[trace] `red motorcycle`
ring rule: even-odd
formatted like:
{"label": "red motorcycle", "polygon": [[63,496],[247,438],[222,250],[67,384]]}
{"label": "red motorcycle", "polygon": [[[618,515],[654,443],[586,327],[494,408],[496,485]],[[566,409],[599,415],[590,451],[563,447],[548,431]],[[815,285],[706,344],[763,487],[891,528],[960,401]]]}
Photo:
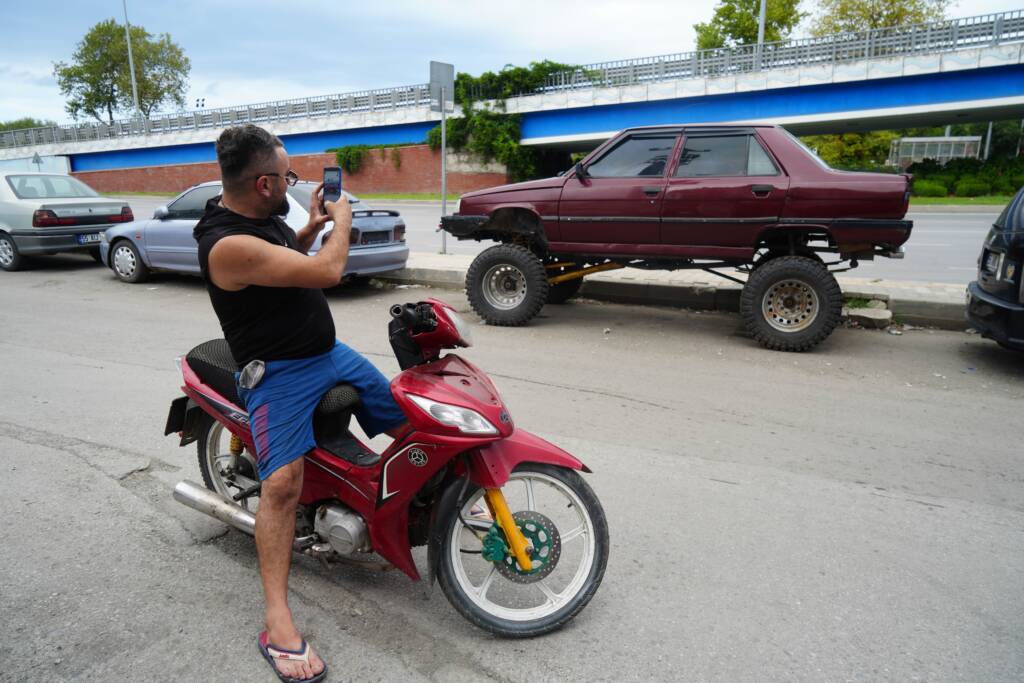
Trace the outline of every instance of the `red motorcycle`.
{"label": "red motorcycle", "polygon": [[[379,455],[355,438],[347,428],[359,395],[348,385],[337,385],[322,398],[313,417],[317,447],[306,456],[294,550],[325,560],[375,560],[373,552],[414,580],[421,579],[410,549],[426,544],[428,581],[438,579],[447,598],[462,615],[481,628],[504,637],[530,637],[553,631],[571,620],[591,600],[604,575],[609,549],[607,523],[599,500],[577,471],[590,471],[580,460],[538,437],[516,427],[493,384],[484,372],[454,353],[441,356],[441,350],[471,346],[470,329],[451,307],[437,299],[391,307],[390,341],[402,372],[391,381],[392,392],[412,428]],[[185,395],[172,401],[165,434],[179,433],[182,447],[196,441],[200,468],[206,487],[182,480],[173,491],[177,500],[253,536],[260,489],[248,416],[234,388],[236,365],[225,340],[218,339],[196,346],[180,361]]]}

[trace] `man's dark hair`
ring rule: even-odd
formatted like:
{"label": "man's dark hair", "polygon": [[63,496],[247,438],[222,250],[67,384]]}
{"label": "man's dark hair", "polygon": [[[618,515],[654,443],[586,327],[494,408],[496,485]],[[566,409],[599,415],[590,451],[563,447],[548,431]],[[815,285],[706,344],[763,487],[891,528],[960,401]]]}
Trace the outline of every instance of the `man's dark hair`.
{"label": "man's dark hair", "polygon": [[265,171],[277,148],[284,145],[278,137],[255,125],[246,124],[225,129],[218,138],[216,144],[216,151],[224,188],[229,191],[237,191],[242,189],[247,175],[256,172]]}

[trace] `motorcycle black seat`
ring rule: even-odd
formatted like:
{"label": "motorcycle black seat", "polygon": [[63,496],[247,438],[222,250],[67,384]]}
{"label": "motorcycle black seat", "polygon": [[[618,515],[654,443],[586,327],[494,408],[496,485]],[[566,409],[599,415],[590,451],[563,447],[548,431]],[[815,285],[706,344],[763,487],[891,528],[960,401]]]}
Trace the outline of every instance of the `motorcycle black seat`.
{"label": "motorcycle black seat", "polygon": [[[186,361],[202,382],[206,384],[239,407],[244,407],[237,393],[235,381],[237,366],[225,339],[215,339],[203,343],[190,350],[186,355]],[[317,406],[316,415],[333,415],[349,411],[360,404],[359,396],[355,388],[348,384],[340,384],[327,391]]]}

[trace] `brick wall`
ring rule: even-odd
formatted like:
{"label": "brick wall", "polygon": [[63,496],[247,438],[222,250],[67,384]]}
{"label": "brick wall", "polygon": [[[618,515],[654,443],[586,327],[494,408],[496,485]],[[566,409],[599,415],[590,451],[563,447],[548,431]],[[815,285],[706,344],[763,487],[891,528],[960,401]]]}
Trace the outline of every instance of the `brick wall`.
{"label": "brick wall", "polygon": [[[356,195],[371,193],[440,193],[440,152],[434,152],[426,144],[396,148],[385,148],[383,157],[379,150],[368,150],[358,173],[344,176],[344,188]],[[220,173],[216,163],[197,163],[167,166],[78,172],[72,174],[98,191],[106,193],[129,192],[158,192],[175,193],[197,183],[219,179]],[[473,170],[464,163],[453,163],[449,156],[449,169],[455,167],[463,170],[448,170],[448,191],[453,195],[506,183],[505,173],[496,172],[493,164]],[[312,154],[291,156],[292,168],[305,180],[319,180],[322,176],[322,167],[336,164],[334,154]],[[393,150],[399,150],[401,162],[397,169],[393,160]]]}

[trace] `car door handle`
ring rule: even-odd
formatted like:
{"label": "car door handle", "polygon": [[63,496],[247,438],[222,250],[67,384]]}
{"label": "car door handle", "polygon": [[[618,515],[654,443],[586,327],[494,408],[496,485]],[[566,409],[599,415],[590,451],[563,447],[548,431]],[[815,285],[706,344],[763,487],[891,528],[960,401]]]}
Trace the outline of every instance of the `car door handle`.
{"label": "car door handle", "polygon": [[752,185],[751,190],[754,195],[761,198],[766,197],[771,194],[775,186],[769,185]]}
{"label": "car door handle", "polygon": [[659,186],[646,186],[642,188],[645,195],[656,195],[660,193],[662,188]]}

